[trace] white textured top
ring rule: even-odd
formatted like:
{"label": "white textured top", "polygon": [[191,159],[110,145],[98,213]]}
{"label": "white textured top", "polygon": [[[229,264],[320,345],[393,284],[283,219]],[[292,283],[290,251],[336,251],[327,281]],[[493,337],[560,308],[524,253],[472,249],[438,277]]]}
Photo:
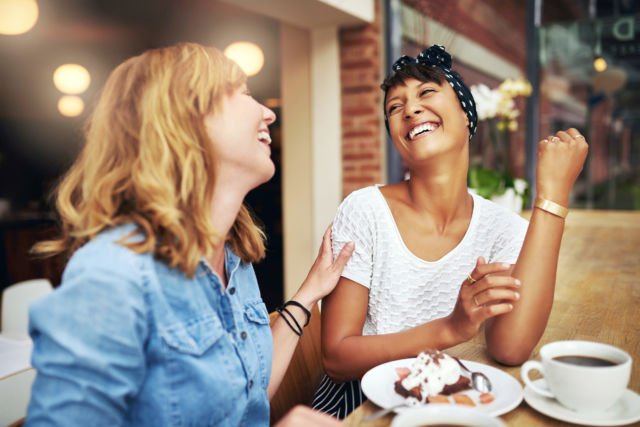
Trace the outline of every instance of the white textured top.
{"label": "white textured top", "polygon": [[457,246],[437,261],[429,262],[417,257],[405,246],[386,200],[376,185],[352,192],[340,205],[333,223],[332,236],[334,254],[338,254],[343,245],[350,240],[356,243],[355,251],[343,271],[342,276],[369,288],[368,310],[362,335],[371,335],[398,332],[448,315],[454,308],[460,287],[467,276],[474,268],[478,257],[483,255],[488,262],[515,263],[522,245],[528,225],[526,220],[499,205],[473,194],[473,211],[468,230]]}

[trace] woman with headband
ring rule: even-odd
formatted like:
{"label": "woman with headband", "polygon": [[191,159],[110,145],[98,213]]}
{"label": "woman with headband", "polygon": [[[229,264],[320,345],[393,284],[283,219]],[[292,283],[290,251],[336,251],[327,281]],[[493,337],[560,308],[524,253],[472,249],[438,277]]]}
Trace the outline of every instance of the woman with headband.
{"label": "woman with headband", "polygon": [[347,241],[355,241],[356,248],[336,288],[323,302],[322,346],[324,366],[327,374],[316,392],[313,407],[342,419],[363,401],[359,380],[369,369],[388,361],[415,356],[426,349],[446,349],[471,339],[484,327],[488,353],[499,362],[508,365],[519,365],[527,359],[544,331],[553,301],[557,262],[570,191],[584,163],[588,149],[585,139],[573,128],[539,142],[536,179],[537,199],[529,223],[517,215],[467,190],[469,147],[477,126],[475,102],[468,88],[451,66],[451,56],[440,46],[431,46],[414,59],[406,56],[399,59],[381,86],[385,93],[384,112],[389,133],[410,174],[409,180],[384,186],[373,186],[353,192],[341,204],[334,220],[332,236],[334,248],[339,248]]}

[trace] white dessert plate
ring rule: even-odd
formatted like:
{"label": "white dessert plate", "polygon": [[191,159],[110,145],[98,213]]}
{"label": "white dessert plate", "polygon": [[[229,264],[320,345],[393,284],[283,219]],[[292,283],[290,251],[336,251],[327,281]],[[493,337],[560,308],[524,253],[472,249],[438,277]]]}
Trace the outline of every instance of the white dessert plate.
{"label": "white dessert plate", "polygon": [[[563,421],[589,426],[617,426],[630,424],[640,421],[640,395],[628,388],[621,398],[610,408],[601,412],[577,412],[563,406],[554,399],[541,396],[533,391],[527,386],[524,391],[524,399],[532,408],[547,416]],[[542,388],[547,388],[546,380],[542,379],[534,380],[534,384]]]}
{"label": "white dessert plate", "polygon": [[478,410],[474,408],[470,408],[459,405],[430,404],[432,405],[423,405],[404,411],[396,416],[391,423],[391,427],[418,427],[450,425],[480,427],[505,427],[505,425],[500,419]]}
{"label": "white dessert plate", "polygon": [[[479,393],[474,390],[464,391],[476,404],[475,409],[493,416],[497,416],[507,413],[519,405],[523,398],[523,389],[519,382],[510,375],[496,368],[481,363],[465,360],[461,360],[471,371],[479,371],[488,376],[493,386],[492,394],[495,400],[487,404],[479,404]],[[361,383],[362,390],[370,401],[380,407],[385,409],[400,405],[405,402],[404,398],[395,392],[394,384],[398,377],[394,368],[401,367],[410,367],[415,358],[407,358],[382,364],[371,369],[363,377]],[[393,411],[400,413],[410,408],[401,406]],[[420,407],[436,405],[417,405]]]}

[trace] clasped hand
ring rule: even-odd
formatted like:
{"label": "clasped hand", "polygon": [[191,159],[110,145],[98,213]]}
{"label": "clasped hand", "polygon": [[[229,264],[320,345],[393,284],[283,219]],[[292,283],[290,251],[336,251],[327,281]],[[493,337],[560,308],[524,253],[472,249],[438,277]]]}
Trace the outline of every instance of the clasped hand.
{"label": "clasped hand", "polygon": [[476,266],[469,276],[462,284],[454,310],[447,318],[453,333],[460,342],[466,341],[475,336],[482,325],[487,319],[510,312],[513,308],[513,303],[519,299],[520,295],[518,291],[520,284],[519,280],[509,275],[512,265],[502,263],[487,263],[483,257],[479,257],[477,261]]}
{"label": "clasped hand", "polygon": [[536,178],[537,195],[545,199],[551,200],[564,206],[568,206],[568,198],[572,187],[584,165],[588,151],[588,145],[584,137],[574,127],[564,131],[560,131],[555,134],[544,139],[538,144],[538,158]]}

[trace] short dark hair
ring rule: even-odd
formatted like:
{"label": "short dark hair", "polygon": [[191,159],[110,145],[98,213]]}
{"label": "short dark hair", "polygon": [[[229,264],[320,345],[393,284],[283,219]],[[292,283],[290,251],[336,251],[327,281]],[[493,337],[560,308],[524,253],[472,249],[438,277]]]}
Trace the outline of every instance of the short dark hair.
{"label": "short dark hair", "polygon": [[439,84],[446,80],[444,71],[439,67],[435,67],[418,64],[410,64],[397,71],[393,72],[385,78],[380,87],[385,93],[385,100],[386,98],[386,93],[392,88],[401,84],[404,84],[409,79],[415,79],[424,82],[435,82]]}
{"label": "short dark hair", "polygon": [[444,46],[438,45],[434,45],[425,49],[415,58],[406,55],[402,56],[395,61],[392,67],[392,73],[386,77],[381,86],[384,93],[383,107],[386,127],[389,132],[386,110],[387,95],[390,89],[401,84],[405,86],[407,79],[415,79],[424,83],[433,82],[442,85],[443,80],[447,81],[454,90],[461,107],[468,119],[470,140],[476,132],[478,119],[475,102],[473,95],[459,74],[451,69],[452,61],[451,57],[445,50]]}

